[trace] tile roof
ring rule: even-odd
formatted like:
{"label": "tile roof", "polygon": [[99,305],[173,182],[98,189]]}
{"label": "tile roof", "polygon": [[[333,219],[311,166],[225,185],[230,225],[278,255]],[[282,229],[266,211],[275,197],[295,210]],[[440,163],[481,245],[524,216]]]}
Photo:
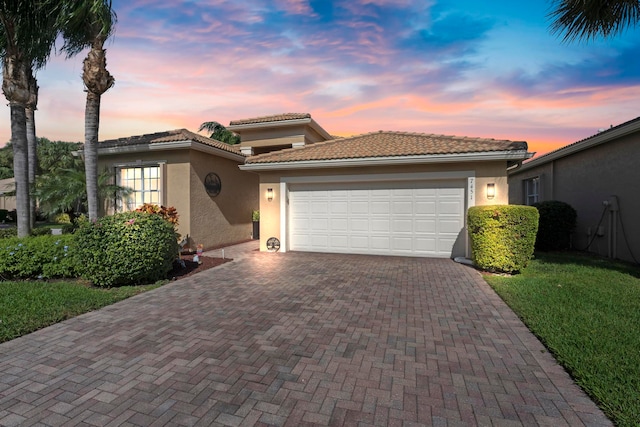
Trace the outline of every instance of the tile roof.
{"label": "tile roof", "polygon": [[226,151],[232,153],[241,155],[239,146],[231,145],[197,134],[186,129],[177,129],[167,131],[115,139],[102,141],[98,144],[98,148],[119,147],[159,143],[186,141],[190,140]]}
{"label": "tile roof", "polygon": [[517,151],[527,151],[527,143],[523,141],[514,141],[451,136],[419,133],[381,131],[317,143],[300,148],[293,148],[259,155],[251,157],[247,160],[247,164],[290,162],[385,157],[398,157],[453,154]]}
{"label": "tile roof", "polygon": [[308,113],[285,113],[281,114],[266,116],[235,120],[230,121],[230,126],[251,124],[273,122],[292,120],[306,119],[310,119],[311,115]]}

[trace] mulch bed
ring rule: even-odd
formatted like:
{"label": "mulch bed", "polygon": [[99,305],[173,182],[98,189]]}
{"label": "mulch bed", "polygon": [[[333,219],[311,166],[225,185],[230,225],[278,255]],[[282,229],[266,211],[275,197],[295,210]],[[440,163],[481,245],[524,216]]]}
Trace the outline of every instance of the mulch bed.
{"label": "mulch bed", "polygon": [[193,275],[202,271],[218,266],[227,262],[232,261],[232,259],[225,259],[212,257],[202,256],[200,258],[201,263],[199,264],[193,261],[193,255],[182,255],[181,258],[185,263],[185,267],[183,268],[175,262],[173,270],[168,273],[168,277],[173,280],[175,280]]}

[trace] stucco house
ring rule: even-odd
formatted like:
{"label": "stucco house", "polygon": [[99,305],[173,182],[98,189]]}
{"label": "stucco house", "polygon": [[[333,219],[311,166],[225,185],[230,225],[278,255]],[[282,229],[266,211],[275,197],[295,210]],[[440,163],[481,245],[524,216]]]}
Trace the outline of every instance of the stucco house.
{"label": "stucco house", "polygon": [[0,180],[0,209],[11,211],[16,209],[15,184],[15,178],[8,178]]}
{"label": "stucco house", "polygon": [[[289,148],[280,147],[284,134],[269,140],[260,139],[260,147],[280,145],[278,150],[248,157],[239,169],[258,174],[260,178],[259,200],[261,215],[260,233],[262,250],[270,249],[344,253],[441,257],[469,256],[469,243],[465,225],[467,208],[475,205],[504,204],[508,202],[507,168],[530,157],[526,142],[413,133],[380,131],[346,138],[333,138],[322,141],[304,141],[300,138]],[[300,121],[301,117],[281,115],[231,122],[229,129],[240,134],[244,143],[245,131],[263,129],[265,135],[273,135],[286,127],[288,121]],[[315,129],[316,123],[309,121],[306,128],[325,136],[329,134]]]}
{"label": "stucco house", "polygon": [[[112,169],[119,184],[137,190],[130,206],[120,200],[119,209],[131,209],[144,202],[175,206],[180,214],[180,233],[191,237],[192,243],[212,247],[244,241],[251,237],[251,210],[260,209],[260,250],[303,251],[442,257],[470,256],[466,226],[466,210],[473,205],[508,204],[507,169],[530,157],[526,142],[400,132],[376,132],[345,138],[333,137],[307,114],[289,113],[231,121],[227,129],[240,134],[242,143],[232,146],[195,134],[184,129],[102,142],[99,151],[100,166]],[[207,192],[212,185],[217,191]]]}
{"label": "stucco house", "polygon": [[587,250],[604,256],[638,262],[640,258],[640,186],[640,117],[602,131],[592,136],[533,159],[509,171],[509,202],[513,204],[532,204],[539,201],[558,200],[570,204],[577,212],[577,227],[572,237],[573,248]]}
{"label": "stucco house", "polygon": [[191,132],[185,129],[178,129],[164,132],[103,141],[99,145],[99,170],[106,168],[113,171],[117,184],[135,190],[129,201],[117,200],[117,210],[132,210],[145,203],[151,203],[175,207],[179,215],[179,232],[192,248],[199,244],[207,248],[231,244],[251,239],[252,228],[251,215],[253,210],[258,209],[258,176],[238,170],[238,165],[244,164],[246,157],[238,148]]}

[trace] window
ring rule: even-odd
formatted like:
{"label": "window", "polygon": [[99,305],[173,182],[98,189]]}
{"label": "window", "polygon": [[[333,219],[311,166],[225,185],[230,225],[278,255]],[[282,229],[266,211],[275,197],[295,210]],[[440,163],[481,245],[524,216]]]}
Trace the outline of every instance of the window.
{"label": "window", "polygon": [[539,201],[539,191],[540,177],[535,177],[530,179],[524,180],[524,196],[525,200],[524,201],[526,205],[532,205]]}
{"label": "window", "polygon": [[123,211],[128,211],[136,209],[145,203],[149,203],[161,205],[161,181],[160,166],[146,166],[144,167],[124,167],[119,169],[119,185],[123,187],[127,187],[133,190],[130,196],[124,200],[121,200],[120,206]]}

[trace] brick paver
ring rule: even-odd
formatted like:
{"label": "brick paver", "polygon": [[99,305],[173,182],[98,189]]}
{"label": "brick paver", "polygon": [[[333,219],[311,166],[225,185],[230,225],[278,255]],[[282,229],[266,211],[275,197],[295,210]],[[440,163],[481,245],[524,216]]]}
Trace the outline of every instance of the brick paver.
{"label": "brick paver", "polygon": [[473,269],[449,260],[299,253],[253,253],[242,259],[0,345],[0,425],[137,426],[258,426],[341,425],[437,426],[494,425],[602,426],[611,424]]}

